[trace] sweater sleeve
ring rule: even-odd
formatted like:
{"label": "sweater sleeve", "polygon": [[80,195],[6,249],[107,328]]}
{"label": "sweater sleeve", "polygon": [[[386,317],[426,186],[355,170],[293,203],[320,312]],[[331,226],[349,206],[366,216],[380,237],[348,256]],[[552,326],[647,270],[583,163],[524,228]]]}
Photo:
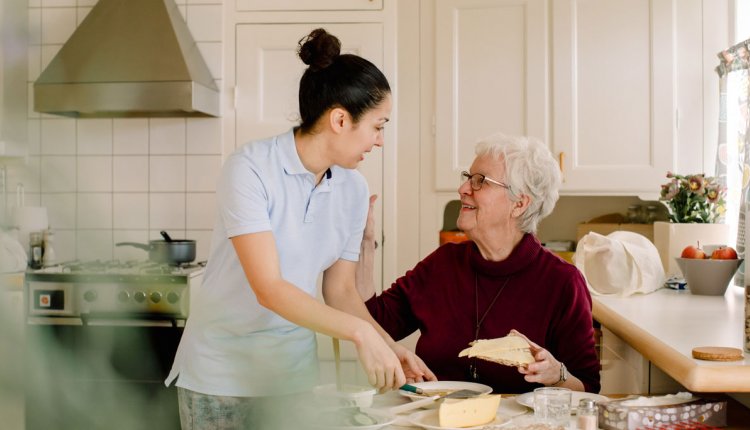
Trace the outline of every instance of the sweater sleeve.
{"label": "sweater sleeve", "polygon": [[430,285],[429,276],[432,262],[437,260],[436,255],[440,253],[440,248],[416,265],[413,269],[408,271],[394,282],[389,288],[379,295],[375,295],[365,303],[371,315],[396,341],[408,336],[420,328],[420,320],[414,311],[417,307],[415,303],[426,286]]}
{"label": "sweater sleeve", "polygon": [[596,354],[592,313],[592,301],[583,276],[576,268],[571,266],[569,274],[569,284],[560,299],[559,311],[552,322],[549,344],[554,346],[555,358],[565,364],[570,374],[575,376],[582,381],[587,392],[599,393],[600,387],[600,363]]}

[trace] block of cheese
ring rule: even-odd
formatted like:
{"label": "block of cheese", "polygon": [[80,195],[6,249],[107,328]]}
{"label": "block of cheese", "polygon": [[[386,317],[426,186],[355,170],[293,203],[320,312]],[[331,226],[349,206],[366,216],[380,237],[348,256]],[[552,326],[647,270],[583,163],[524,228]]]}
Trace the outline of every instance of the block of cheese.
{"label": "block of cheese", "polygon": [[438,412],[439,424],[441,427],[454,428],[460,428],[477,426],[486,424],[491,422],[495,419],[502,395],[496,395],[483,395],[471,398],[463,399],[446,399],[440,404]]}
{"label": "block of cheese", "polygon": [[530,351],[530,346],[526,340],[519,336],[509,335],[501,338],[489,339],[483,339],[472,342],[471,347],[465,349],[459,353],[459,357],[476,357],[485,360],[490,361],[509,366],[523,366],[536,361]]}

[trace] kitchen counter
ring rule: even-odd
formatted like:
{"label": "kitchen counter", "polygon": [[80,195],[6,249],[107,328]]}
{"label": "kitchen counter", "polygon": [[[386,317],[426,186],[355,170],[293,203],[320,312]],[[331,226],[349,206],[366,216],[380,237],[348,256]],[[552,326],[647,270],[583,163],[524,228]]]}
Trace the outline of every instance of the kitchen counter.
{"label": "kitchen counter", "polygon": [[743,348],[744,330],[744,289],[731,285],[725,296],[703,296],[693,295],[688,291],[661,289],[653,293],[622,298],[618,297],[593,296],[593,312],[594,318],[646,358],[689,390],[695,392],[750,392],[750,359],[747,353],[742,361],[724,362],[696,360],[692,358],[692,348],[700,346],[717,346]]}

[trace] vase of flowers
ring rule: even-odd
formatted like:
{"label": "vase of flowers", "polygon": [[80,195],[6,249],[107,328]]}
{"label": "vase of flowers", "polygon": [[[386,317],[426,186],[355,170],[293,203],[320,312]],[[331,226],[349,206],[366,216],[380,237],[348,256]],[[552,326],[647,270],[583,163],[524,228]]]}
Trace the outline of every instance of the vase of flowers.
{"label": "vase of flowers", "polygon": [[667,276],[682,276],[675,260],[687,245],[716,245],[728,243],[730,230],[729,225],[721,223],[725,212],[725,202],[726,188],[713,177],[707,177],[703,174],[681,175],[670,172],[665,175],[670,181],[661,186],[660,199],[669,209],[669,222],[654,222],[654,242],[659,252]]}

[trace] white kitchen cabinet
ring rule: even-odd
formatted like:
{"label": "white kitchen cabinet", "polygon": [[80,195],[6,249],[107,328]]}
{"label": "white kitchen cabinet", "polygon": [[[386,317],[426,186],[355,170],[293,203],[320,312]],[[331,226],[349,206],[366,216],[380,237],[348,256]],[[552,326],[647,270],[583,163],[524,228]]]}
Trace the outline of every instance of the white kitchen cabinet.
{"label": "white kitchen cabinet", "polygon": [[373,10],[382,9],[383,5],[383,0],[237,0],[237,11],[309,11],[332,10]]}
{"label": "white kitchen cabinet", "polygon": [[606,328],[602,326],[601,351],[601,389],[600,393],[604,395],[636,393],[643,394],[672,394],[686,390],[683,386],[653,364],[637,351]]}
{"label": "white kitchen cabinet", "polygon": [[437,191],[455,191],[460,183],[460,172],[468,169],[474,157],[474,145],[478,138],[497,132],[516,135],[531,135],[546,141],[548,133],[548,43],[547,2],[543,0],[441,0],[436,2],[435,61],[436,103],[435,122],[436,168],[435,183]]}
{"label": "white kitchen cabinet", "polygon": [[571,193],[657,194],[668,170],[674,170],[676,147],[675,118],[675,71],[676,57],[675,0],[560,0],[553,2],[552,25],[553,53],[553,122],[552,149],[560,157],[564,180],[563,191]]}

